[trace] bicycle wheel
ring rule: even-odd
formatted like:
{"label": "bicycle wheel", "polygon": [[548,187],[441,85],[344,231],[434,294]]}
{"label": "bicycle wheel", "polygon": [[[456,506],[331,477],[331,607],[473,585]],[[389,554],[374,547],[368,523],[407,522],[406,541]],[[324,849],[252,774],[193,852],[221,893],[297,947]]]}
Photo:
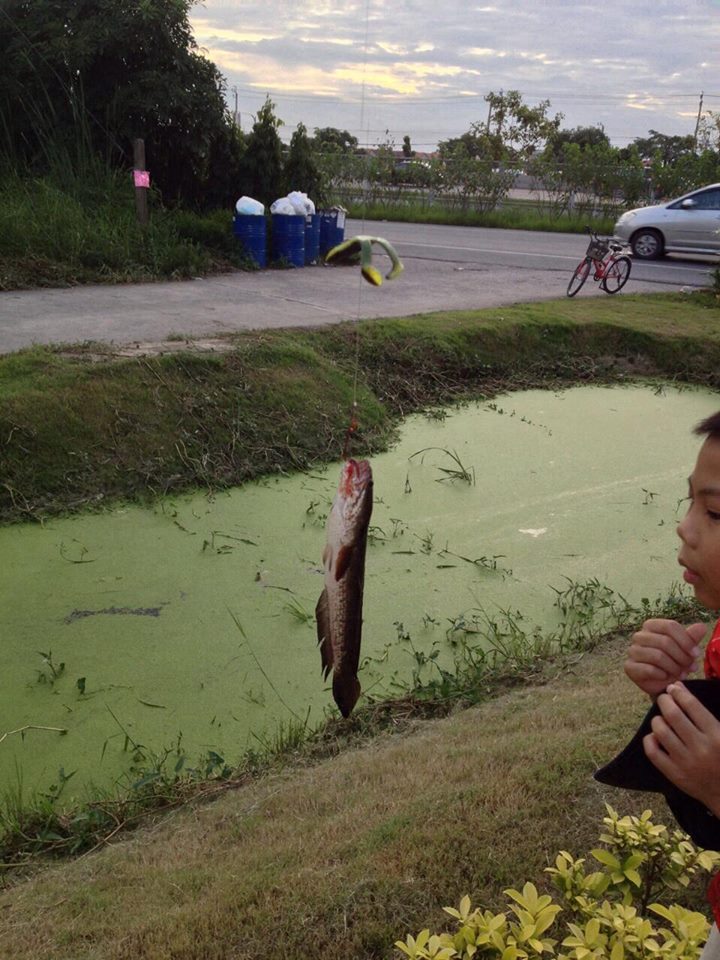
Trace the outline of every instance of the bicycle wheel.
{"label": "bicycle wheel", "polygon": [[576,295],[585,283],[590,272],[590,261],[587,257],[578,265],[567,287],[567,296],[572,297]]}
{"label": "bicycle wheel", "polygon": [[631,269],[631,262],[629,258],[625,256],[619,257],[610,264],[604,277],[600,285],[603,290],[609,294],[615,294],[625,285],[630,275]]}

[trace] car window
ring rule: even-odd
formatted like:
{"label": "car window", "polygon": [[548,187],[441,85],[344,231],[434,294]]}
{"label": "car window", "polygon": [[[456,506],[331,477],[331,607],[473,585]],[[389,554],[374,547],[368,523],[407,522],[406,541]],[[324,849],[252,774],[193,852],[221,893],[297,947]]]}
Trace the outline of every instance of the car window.
{"label": "car window", "polygon": [[[692,198],[695,202],[694,210],[720,210],[720,188],[714,188],[693,194]],[[682,202],[678,201],[671,205],[671,209],[682,209]]]}

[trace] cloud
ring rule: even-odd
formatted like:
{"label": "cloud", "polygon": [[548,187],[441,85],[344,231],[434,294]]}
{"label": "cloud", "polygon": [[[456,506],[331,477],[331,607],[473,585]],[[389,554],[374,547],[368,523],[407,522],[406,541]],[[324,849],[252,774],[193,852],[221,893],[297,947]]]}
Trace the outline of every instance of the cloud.
{"label": "cloud", "polygon": [[[673,0],[637,0],[631,9],[621,0],[607,0],[602,6],[582,0],[507,0],[470,6],[463,0],[399,0],[391,5],[385,0],[309,0],[301,6],[294,0],[208,0],[192,9],[191,20],[197,41],[237,90],[242,113],[255,113],[268,91],[290,127],[303,120],[308,127],[333,125],[373,140],[377,131],[391,130],[400,138],[408,132],[421,150],[468,129],[470,123],[486,115],[485,95],[490,91],[519,89],[530,105],[549,98],[552,112],[564,112],[564,126],[602,124],[615,143],[622,144],[652,128],[669,133],[692,132],[700,91],[705,90],[705,107],[720,110],[714,67],[720,34],[720,0],[686,0],[682,8]],[[361,111],[353,118],[347,106],[361,101]]]}

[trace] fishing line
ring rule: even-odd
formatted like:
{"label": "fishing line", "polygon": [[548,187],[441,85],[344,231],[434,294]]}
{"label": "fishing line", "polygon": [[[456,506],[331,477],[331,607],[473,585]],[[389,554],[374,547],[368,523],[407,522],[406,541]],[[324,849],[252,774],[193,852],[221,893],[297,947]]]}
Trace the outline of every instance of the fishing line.
{"label": "fishing line", "polygon": [[[350,445],[354,434],[359,427],[357,398],[360,349],[360,337],[359,324],[361,311],[363,282],[362,272],[359,272],[355,322],[355,352],[353,382],[352,406],[349,425],[346,432],[342,455],[343,460],[347,460],[350,452]],[[365,121],[366,79],[369,33],[369,20],[370,0],[365,0],[365,34],[363,48],[363,61],[360,106],[360,131]],[[368,181],[366,175],[364,179],[361,227],[361,232],[365,233]]]}

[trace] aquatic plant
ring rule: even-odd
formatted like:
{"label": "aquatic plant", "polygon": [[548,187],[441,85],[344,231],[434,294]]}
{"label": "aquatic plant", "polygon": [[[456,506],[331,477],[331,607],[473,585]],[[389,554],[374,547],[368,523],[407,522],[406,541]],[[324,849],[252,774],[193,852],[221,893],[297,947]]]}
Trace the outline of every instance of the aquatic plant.
{"label": "aquatic plant", "polygon": [[55,663],[52,656],[52,651],[44,652],[38,651],[38,654],[42,659],[44,665],[43,669],[37,671],[37,682],[40,684],[47,684],[51,686],[62,676],[65,671],[65,662]]}
{"label": "aquatic plant", "polygon": [[313,611],[309,611],[295,595],[293,594],[283,607],[295,620],[302,624],[309,624],[314,623],[315,615]]}
{"label": "aquatic plant", "polygon": [[471,485],[475,485],[475,472],[474,467],[467,468],[462,462],[457,452],[449,449],[438,447],[426,447],[410,455],[409,460],[426,452],[432,450],[439,451],[446,454],[452,460],[455,465],[454,467],[436,467],[445,475],[439,478],[435,482],[442,482],[447,481],[452,482],[459,480]]}

